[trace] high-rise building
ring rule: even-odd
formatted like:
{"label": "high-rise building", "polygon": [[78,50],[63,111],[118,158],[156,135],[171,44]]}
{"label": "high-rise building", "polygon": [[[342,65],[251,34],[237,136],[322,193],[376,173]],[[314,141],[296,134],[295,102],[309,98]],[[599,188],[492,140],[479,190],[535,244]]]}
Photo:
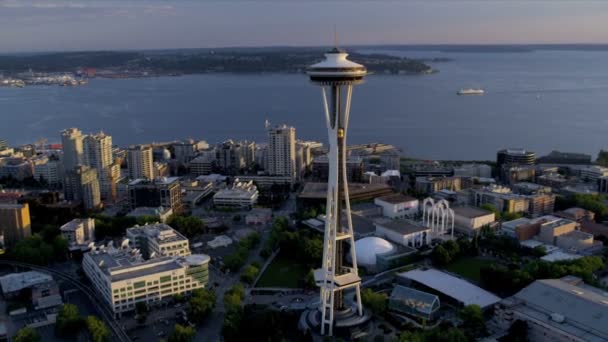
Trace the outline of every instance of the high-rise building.
{"label": "high-rise building", "polygon": [[8,144],[6,140],[0,138],[0,150],[3,150],[8,148]]}
{"label": "high-rise building", "polygon": [[81,131],[76,128],[70,128],[65,130],[61,132],[62,140],[63,158],[64,170],[68,171],[73,169],[78,166],[83,164],[83,141],[84,137]]}
{"label": "high-rise building", "polygon": [[61,162],[55,157],[53,157],[41,156],[33,160],[34,170],[34,178],[37,180],[41,180],[45,181],[48,185],[53,186],[60,185],[63,181],[63,166]]}
{"label": "high-rise building", "polygon": [[196,157],[198,151],[210,148],[209,145],[206,141],[197,141],[190,139],[185,141],[173,143],[172,145],[176,161],[181,165],[186,164]]}
{"label": "high-rise building", "polygon": [[151,181],[140,179],[131,181],[128,186],[128,190],[131,209],[142,207],[158,207],[171,208],[175,214],[182,211],[181,194],[181,185],[178,177],[163,177]]}
{"label": "high-rise building", "polygon": [[536,158],[534,152],[527,151],[524,149],[518,149],[513,148],[509,149],[504,149],[497,152],[497,169],[500,171],[504,165],[522,166],[529,165],[534,165]]}
{"label": "high-rise building", "polygon": [[154,179],[153,158],[153,151],[150,146],[140,145],[128,147],[127,156],[128,174],[130,179],[140,179],[142,178],[150,180]]}
{"label": "high-rise building", "polygon": [[102,199],[107,201],[112,202],[116,199],[116,184],[120,175],[120,171],[115,165],[112,150],[112,137],[101,132],[100,133],[88,135],[83,139],[83,146],[84,164],[96,170],[100,186],[100,195]]}
{"label": "high-rise building", "polygon": [[286,176],[291,177],[294,181],[296,178],[296,137],[295,128],[287,125],[278,125],[280,126],[268,127],[268,138],[267,163],[266,172],[272,176]]}
{"label": "high-rise building", "polygon": [[[364,66],[347,60],[348,53],[336,48],[325,54],[325,60],[310,67],[307,72],[312,82],[321,87],[326,121],[329,138],[329,175],[326,199],[326,211],[322,267],[314,271],[315,282],[320,288],[320,303],[318,312],[305,312],[302,321],[312,326],[319,327],[321,335],[333,335],[334,329],[346,329],[365,324],[369,318],[369,314],[364,315],[360,291],[361,278],[358,274],[353,228],[350,208],[346,161],[347,148],[346,141],[353,86],[361,83],[367,71]],[[269,160],[274,153],[275,172],[284,170],[291,172],[289,156],[293,159],[295,132],[294,128],[286,128],[275,130],[269,130],[270,140]],[[354,302],[344,297],[344,291],[354,289]],[[347,266],[345,257],[347,249],[350,254],[351,266]]]}
{"label": "high-rise building", "polygon": [[97,209],[101,205],[100,188],[96,170],[87,166],[81,165],[66,173],[64,188],[65,196],[67,200],[76,201],[81,201],[85,210]]}
{"label": "high-rise building", "polygon": [[31,236],[31,225],[29,207],[27,203],[21,204],[4,204],[0,203],[0,231],[3,237],[4,246],[13,247],[19,240]]}

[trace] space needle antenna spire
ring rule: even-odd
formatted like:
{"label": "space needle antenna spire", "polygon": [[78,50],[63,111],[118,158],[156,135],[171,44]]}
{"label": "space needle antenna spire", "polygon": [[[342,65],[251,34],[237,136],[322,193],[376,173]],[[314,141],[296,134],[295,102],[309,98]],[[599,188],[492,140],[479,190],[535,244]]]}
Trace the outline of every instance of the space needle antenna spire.
{"label": "space needle antenna spire", "polygon": [[[348,60],[346,52],[338,48],[337,30],[334,29],[335,48],[325,54],[324,60],[309,67],[307,73],[313,83],[321,87],[323,104],[329,140],[329,151],[328,155],[329,167],[322,267],[314,271],[315,281],[320,288],[320,310],[321,334],[332,336],[336,321],[350,313],[359,317],[363,316],[360,288],[361,280],[358,272],[347,179],[347,148],[346,142],[353,86],[361,84],[368,71],[364,66]],[[343,293],[347,290],[354,290],[355,299],[353,303],[349,302]],[[349,266],[346,262],[347,246],[351,262]]]}

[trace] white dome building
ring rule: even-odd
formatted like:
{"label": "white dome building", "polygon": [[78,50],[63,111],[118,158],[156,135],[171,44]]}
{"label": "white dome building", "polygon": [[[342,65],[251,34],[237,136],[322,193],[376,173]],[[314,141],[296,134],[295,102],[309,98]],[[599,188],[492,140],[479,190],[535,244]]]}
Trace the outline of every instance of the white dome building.
{"label": "white dome building", "polygon": [[394,254],[397,250],[395,246],[386,240],[378,237],[373,236],[371,237],[367,237],[360,239],[355,242],[356,254],[358,266],[371,270],[375,269],[378,255],[387,255]]}

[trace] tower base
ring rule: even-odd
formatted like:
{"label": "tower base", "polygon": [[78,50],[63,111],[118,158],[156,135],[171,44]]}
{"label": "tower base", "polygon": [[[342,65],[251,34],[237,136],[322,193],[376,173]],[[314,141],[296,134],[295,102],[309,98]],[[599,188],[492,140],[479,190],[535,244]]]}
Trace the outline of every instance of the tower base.
{"label": "tower base", "polygon": [[[333,334],[334,337],[340,337],[350,341],[364,338],[369,335],[370,329],[371,313],[364,308],[362,316],[359,316],[355,306],[351,306],[343,310],[335,311]],[[320,334],[322,317],[320,309],[307,309],[301,314],[298,325],[299,330],[304,334],[308,334],[319,339],[325,337]]]}

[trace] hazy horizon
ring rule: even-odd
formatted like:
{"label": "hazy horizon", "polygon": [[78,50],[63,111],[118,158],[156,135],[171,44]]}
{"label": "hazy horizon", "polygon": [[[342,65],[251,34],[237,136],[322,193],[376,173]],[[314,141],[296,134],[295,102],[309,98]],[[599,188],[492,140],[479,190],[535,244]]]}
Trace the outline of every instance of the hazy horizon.
{"label": "hazy horizon", "polygon": [[608,2],[590,1],[565,2],[543,1],[405,1],[348,1],[344,0],[324,1],[260,1],[132,0],[128,1],[106,0],[0,0],[0,39],[3,43],[0,53],[62,51],[109,50],[154,50],[198,48],[293,46],[325,46],[333,44],[333,31],[336,26],[340,45],[534,45],[557,44],[608,44]]}

